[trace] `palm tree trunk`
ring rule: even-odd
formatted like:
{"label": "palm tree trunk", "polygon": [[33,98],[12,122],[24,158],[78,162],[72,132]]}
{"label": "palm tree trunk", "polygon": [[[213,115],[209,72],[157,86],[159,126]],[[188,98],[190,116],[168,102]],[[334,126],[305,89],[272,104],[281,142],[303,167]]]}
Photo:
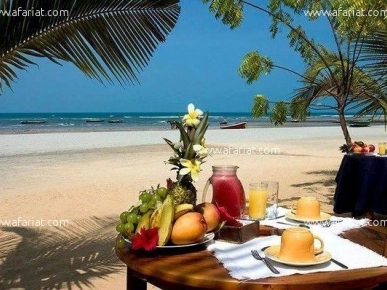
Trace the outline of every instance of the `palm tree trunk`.
{"label": "palm tree trunk", "polygon": [[347,126],[345,116],[343,111],[339,111],[339,115],[340,125],[347,145],[351,145],[352,143],[351,139]]}

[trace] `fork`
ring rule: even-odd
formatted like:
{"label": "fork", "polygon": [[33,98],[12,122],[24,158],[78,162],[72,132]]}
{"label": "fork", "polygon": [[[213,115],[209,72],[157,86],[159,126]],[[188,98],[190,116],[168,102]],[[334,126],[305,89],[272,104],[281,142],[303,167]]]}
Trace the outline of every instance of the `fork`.
{"label": "fork", "polygon": [[265,263],[266,265],[273,273],[278,274],[280,273],[267,259],[260,256],[258,252],[259,251],[253,250],[251,250],[252,256],[256,259],[261,261]]}

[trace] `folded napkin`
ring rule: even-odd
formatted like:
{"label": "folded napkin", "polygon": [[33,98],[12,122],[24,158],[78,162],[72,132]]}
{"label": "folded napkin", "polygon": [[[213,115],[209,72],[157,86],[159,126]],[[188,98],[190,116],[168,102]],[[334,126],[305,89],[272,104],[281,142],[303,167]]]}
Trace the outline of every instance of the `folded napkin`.
{"label": "folded napkin", "polygon": [[[265,256],[261,250],[265,246],[279,245],[281,236],[269,236],[267,237],[259,237],[242,244],[236,244],[219,241],[216,241],[212,244],[208,246],[208,250],[212,251],[217,259],[229,272],[232,277],[239,280],[245,280],[279,276],[286,276],[298,273],[303,274],[317,272],[344,270],[340,267],[330,261],[323,264],[304,267],[289,266],[272,260],[272,264],[279,270],[280,274],[275,274],[270,271],[263,262],[255,259],[251,254],[251,249],[259,250],[260,255]],[[340,237],[320,229],[315,232],[323,238],[325,246],[325,251],[331,253],[333,258],[343,263],[350,269],[356,269],[383,266],[387,266],[387,259],[368,249],[362,246]]]}
{"label": "folded napkin", "polygon": [[[365,218],[363,219],[345,218],[333,216],[329,220],[333,223],[328,227],[324,227],[325,222],[317,223],[306,223],[312,230],[317,229],[323,229],[328,232],[338,235],[345,231],[369,225],[370,220]],[[286,229],[292,226],[290,225],[285,225],[278,222],[283,222],[297,226],[301,223],[290,219],[282,217],[277,219],[271,220],[266,219],[259,222],[262,225],[270,226],[281,229]],[[280,206],[278,209],[278,216],[283,216],[291,210]]]}

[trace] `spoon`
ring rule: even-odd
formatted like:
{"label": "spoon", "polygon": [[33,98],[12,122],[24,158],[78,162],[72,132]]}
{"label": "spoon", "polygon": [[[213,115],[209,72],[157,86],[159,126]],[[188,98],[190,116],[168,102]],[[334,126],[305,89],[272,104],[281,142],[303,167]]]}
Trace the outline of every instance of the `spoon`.
{"label": "spoon", "polygon": [[310,227],[308,225],[302,224],[294,224],[282,222],[277,222],[278,224],[282,224],[286,225],[295,226],[304,227],[309,229]]}

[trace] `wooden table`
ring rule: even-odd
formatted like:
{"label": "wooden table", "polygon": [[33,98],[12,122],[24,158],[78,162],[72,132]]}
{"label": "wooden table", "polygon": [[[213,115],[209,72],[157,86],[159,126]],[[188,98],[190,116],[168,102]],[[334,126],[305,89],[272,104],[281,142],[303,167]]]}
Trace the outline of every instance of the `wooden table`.
{"label": "wooden table", "polygon": [[[227,271],[210,252],[204,249],[196,252],[173,255],[141,255],[129,249],[116,250],[117,255],[127,266],[127,289],[140,290],[146,290],[146,282],[150,283],[162,289],[184,290],[195,289],[225,289],[229,290],[240,289],[295,289],[299,290],[322,289],[371,289],[379,284],[387,281],[387,267],[383,267],[354,270],[348,270],[300,275],[299,274],[283,277],[269,278],[247,281],[239,281],[230,277]],[[386,236],[367,227],[346,232],[343,236],[353,241],[363,245],[383,255]],[[263,232],[269,230],[265,228]]]}

